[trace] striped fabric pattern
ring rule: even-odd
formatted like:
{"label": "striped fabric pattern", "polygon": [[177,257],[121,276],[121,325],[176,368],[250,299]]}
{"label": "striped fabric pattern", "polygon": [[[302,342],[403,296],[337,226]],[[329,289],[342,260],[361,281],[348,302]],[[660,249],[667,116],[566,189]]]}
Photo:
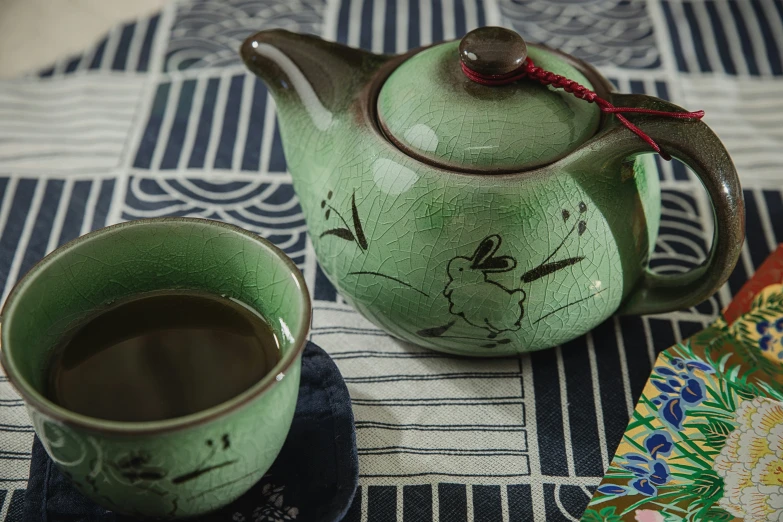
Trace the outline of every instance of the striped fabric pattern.
{"label": "striped fabric pattern", "polygon": [[328,20],[324,29],[326,37],[355,47],[359,47],[379,53],[398,53],[443,40],[456,38],[477,27],[499,24],[497,11],[487,12],[485,0],[346,0],[341,2],[336,14],[336,20]]}
{"label": "striped fabric pattern", "polygon": [[78,173],[106,171],[120,166],[143,94],[144,81],[140,79],[103,78],[101,82],[94,82],[89,77],[79,76],[64,82],[8,82],[0,85],[0,172],[12,171],[36,173],[43,170]]}
{"label": "striped fabric pattern", "polygon": [[783,110],[783,76],[776,78],[749,78],[737,79],[730,85],[715,82],[705,77],[696,77],[685,80],[683,86],[685,103],[693,106],[697,104],[706,111],[705,120],[721,138],[731,145],[732,157],[739,171],[746,177],[751,176],[775,182],[780,179],[780,174],[783,170],[783,157],[780,152],[783,141],[783,128],[780,124],[780,115]]}
{"label": "striped fabric pattern", "polygon": [[221,75],[167,81],[158,85],[144,133],[144,139],[137,150],[133,163],[134,168],[161,171],[195,169],[286,173],[286,167],[273,102],[260,79],[232,69]]}
{"label": "striped fabric pattern", "polygon": [[672,46],[678,69],[687,72],[701,72],[745,76],[783,76],[783,0],[671,0],[660,2],[672,40]]}
{"label": "striped fabric pattern", "polygon": [[65,179],[10,176],[0,178],[0,196],[2,203],[0,210],[0,253],[0,284],[3,302],[18,277],[24,274],[41,258],[55,248],[83,234],[106,225],[108,213],[116,183],[112,178],[75,179],[71,177]]}
{"label": "striped fabric pattern", "polygon": [[51,67],[40,72],[39,77],[45,78],[91,71],[146,72],[150,70],[153,40],[160,23],[160,14],[155,16],[142,18],[137,21],[118,26],[111,30],[108,35],[84,53],[61,60]]}
{"label": "striped fabric pattern", "polygon": [[[329,352],[341,369],[353,399],[360,461],[360,486],[347,522],[577,521],[611,459],[657,353],[708,325],[783,237],[783,135],[778,124],[783,88],[783,0],[586,0],[581,2],[526,0],[178,0],[156,15],[119,26],[93,47],[32,77],[0,83],[0,286],[4,300],[15,281],[41,257],[63,243],[96,228],[126,220],[167,215],[197,216],[231,222],[273,240],[291,256],[304,274],[314,298],[313,340]],[[590,333],[560,347],[514,359],[475,361],[455,358],[398,343],[366,321],[344,302],[319,268],[285,161],[274,104],[264,85],[245,71],[235,52],[243,38],[258,28],[282,27],[388,54],[459,36],[476,27],[489,24],[511,26],[528,38],[565,50],[595,63],[620,91],[654,95],[692,109],[706,109],[706,119],[730,149],[742,177],[747,208],[747,239],[738,265],[727,284],[714,297],[691,309],[657,316],[611,318]],[[681,273],[706,259],[713,228],[710,205],[698,180],[681,163],[658,161],[662,191],[663,218],[651,265],[659,272]],[[21,522],[32,432],[23,404],[4,377],[0,377],[0,522]]]}

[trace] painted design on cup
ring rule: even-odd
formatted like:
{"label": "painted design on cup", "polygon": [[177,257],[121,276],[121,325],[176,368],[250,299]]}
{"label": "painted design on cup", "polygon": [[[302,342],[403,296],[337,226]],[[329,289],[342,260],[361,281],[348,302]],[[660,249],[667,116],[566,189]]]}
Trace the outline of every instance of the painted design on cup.
{"label": "painted design on cup", "polygon": [[262,495],[261,499],[263,503],[254,508],[251,513],[235,512],[232,517],[232,522],[283,522],[296,520],[299,513],[299,508],[286,505],[283,494],[286,486],[278,486],[272,483],[268,483],[263,486],[261,491]]}
{"label": "painted design on cup", "polygon": [[[231,438],[229,433],[224,433],[217,439],[206,439],[207,454],[194,468],[173,477],[167,468],[164,455],[158,455],[143,448],[134,449],[109,455],[97,438],[77,434],[66,425],[30,409],[30,416],[41,441],[51,459],[60,466],[61,472],[71,479],[79,490],[89,489],[91,494],[99,497],[117,509],[122,509],[122,504],[111,497],[118,492],[113,486],[131,487],[146,494],[152,494],[167,500],[170,506],[169,516],[177,516],[179,509],[180,495],[176,492],[179,487],[214,471],[238,463],[238,458],[225,458],[225,452],[231,448]],[[191,500],[206,493],[221,489],[250,475],[243,475],[185,500]],[[87,465],[87,474],[82,470]]]}
{"label": "painted design on cup", "polygon": [[172,484],[180,484],[188,482],[210,472],[236,463],[238,459],[218,459],[218,463],[214,463],[217,453],[230,449],[230,439],[227,433],[222,435],[221,439],[217,443],[211,439],[206,439],[206,445],[210,448],[210,452],[196,468],[190,471],[171,479]]}

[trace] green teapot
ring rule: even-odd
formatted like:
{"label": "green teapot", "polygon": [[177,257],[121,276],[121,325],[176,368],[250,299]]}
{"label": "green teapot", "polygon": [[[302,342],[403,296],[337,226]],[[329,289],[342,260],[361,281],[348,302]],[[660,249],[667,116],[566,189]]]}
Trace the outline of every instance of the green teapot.
{"label": "green teapot", "polygon": [[[527,45],[518,34],[502,28],[486,27],[470,32],[460,41],[445,42],[395,56],[379,55],[279,29],[260,32],[245,40],[240,51],[248,68],[265,81],[277,104],[285,155],[322,269],[346,300],[371,321],[398,339],[435,350],[471,356],[505,356],[556,346],[588,331],[615,313],[654,314],[690,307],[709,297],[726,281],[738,258],[744,238],[744,201],[734,165],[718,137],[694,114],[652,96],[618,94],[594,68],[571,56],[537,45]],[[714,209],[715,233],[707,261],[685,274],[656,275],[646,267],[657,237],[661,203],[659,180],[650,147],[684,161],[702,180]]]}

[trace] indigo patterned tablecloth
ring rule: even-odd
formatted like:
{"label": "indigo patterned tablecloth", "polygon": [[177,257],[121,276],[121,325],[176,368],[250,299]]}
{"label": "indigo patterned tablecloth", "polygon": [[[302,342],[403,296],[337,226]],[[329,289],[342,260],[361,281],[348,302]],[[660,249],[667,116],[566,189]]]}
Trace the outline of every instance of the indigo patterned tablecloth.
{"label": "indigo patterned tablecloth", "polygon": [[[0,83],[0,290],[4,299],[14,282],[42,256],[64,242],[104,225],[137,218],[170,215],[200,216],[228,221],[263,235],[281,246],[303,270],[316,302],[311,338],[330,353],[344,375],[353,400],[360,460],[360,486],[348,522],[422,521],[577,521],[609,463],[658,352],[706,326],[783,237],[783,0],[197,0],[171,3],[160,14],[115,28],[97,45],[34,76]],[[519,31],[527,40],[541,42],[591,61],[623,91],[653,94],[693,110],[700,109],[734,156],[746,193],[748,236],[739,264],[727,284],[715,297],[690,310],[650,317],[612,318],[591,333],[555,349],[513,359],[468,361],[418,349],[390,339],[347,306],[319,270],[285,164],[273,103],[263,85],[243,69],[236,52],[241,40],[253,31],[277,26],[381,52],[399,52],[438,40],[454,38],[479,25],[506,25]],[[659,162],[664,212],[653,264],[661,271],[681,271],[703,260],[712,231],[711,210],[699,182],[679,163]],[[4,378],[0,378],[0,521],[20,521],[33,433],[21,401]]]}

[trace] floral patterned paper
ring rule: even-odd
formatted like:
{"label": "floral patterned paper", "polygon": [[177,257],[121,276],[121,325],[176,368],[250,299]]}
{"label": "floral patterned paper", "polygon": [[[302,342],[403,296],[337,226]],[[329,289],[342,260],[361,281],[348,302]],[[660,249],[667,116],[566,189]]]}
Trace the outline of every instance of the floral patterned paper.
{"label": "floral patterned paper", "polygon": [[[691,522],[714,521],[783,522],[783,285],[773,279],[760,291],[759,279],[770,278],[762,267],[748,286],[756,295],[739,295],[746,303],[739,312],[736,306],[707,329],[660,354],[609,469],[583,517],[582,522]],[[766,265],[779,264],[783,256],[783,249],[779,249]]]}

